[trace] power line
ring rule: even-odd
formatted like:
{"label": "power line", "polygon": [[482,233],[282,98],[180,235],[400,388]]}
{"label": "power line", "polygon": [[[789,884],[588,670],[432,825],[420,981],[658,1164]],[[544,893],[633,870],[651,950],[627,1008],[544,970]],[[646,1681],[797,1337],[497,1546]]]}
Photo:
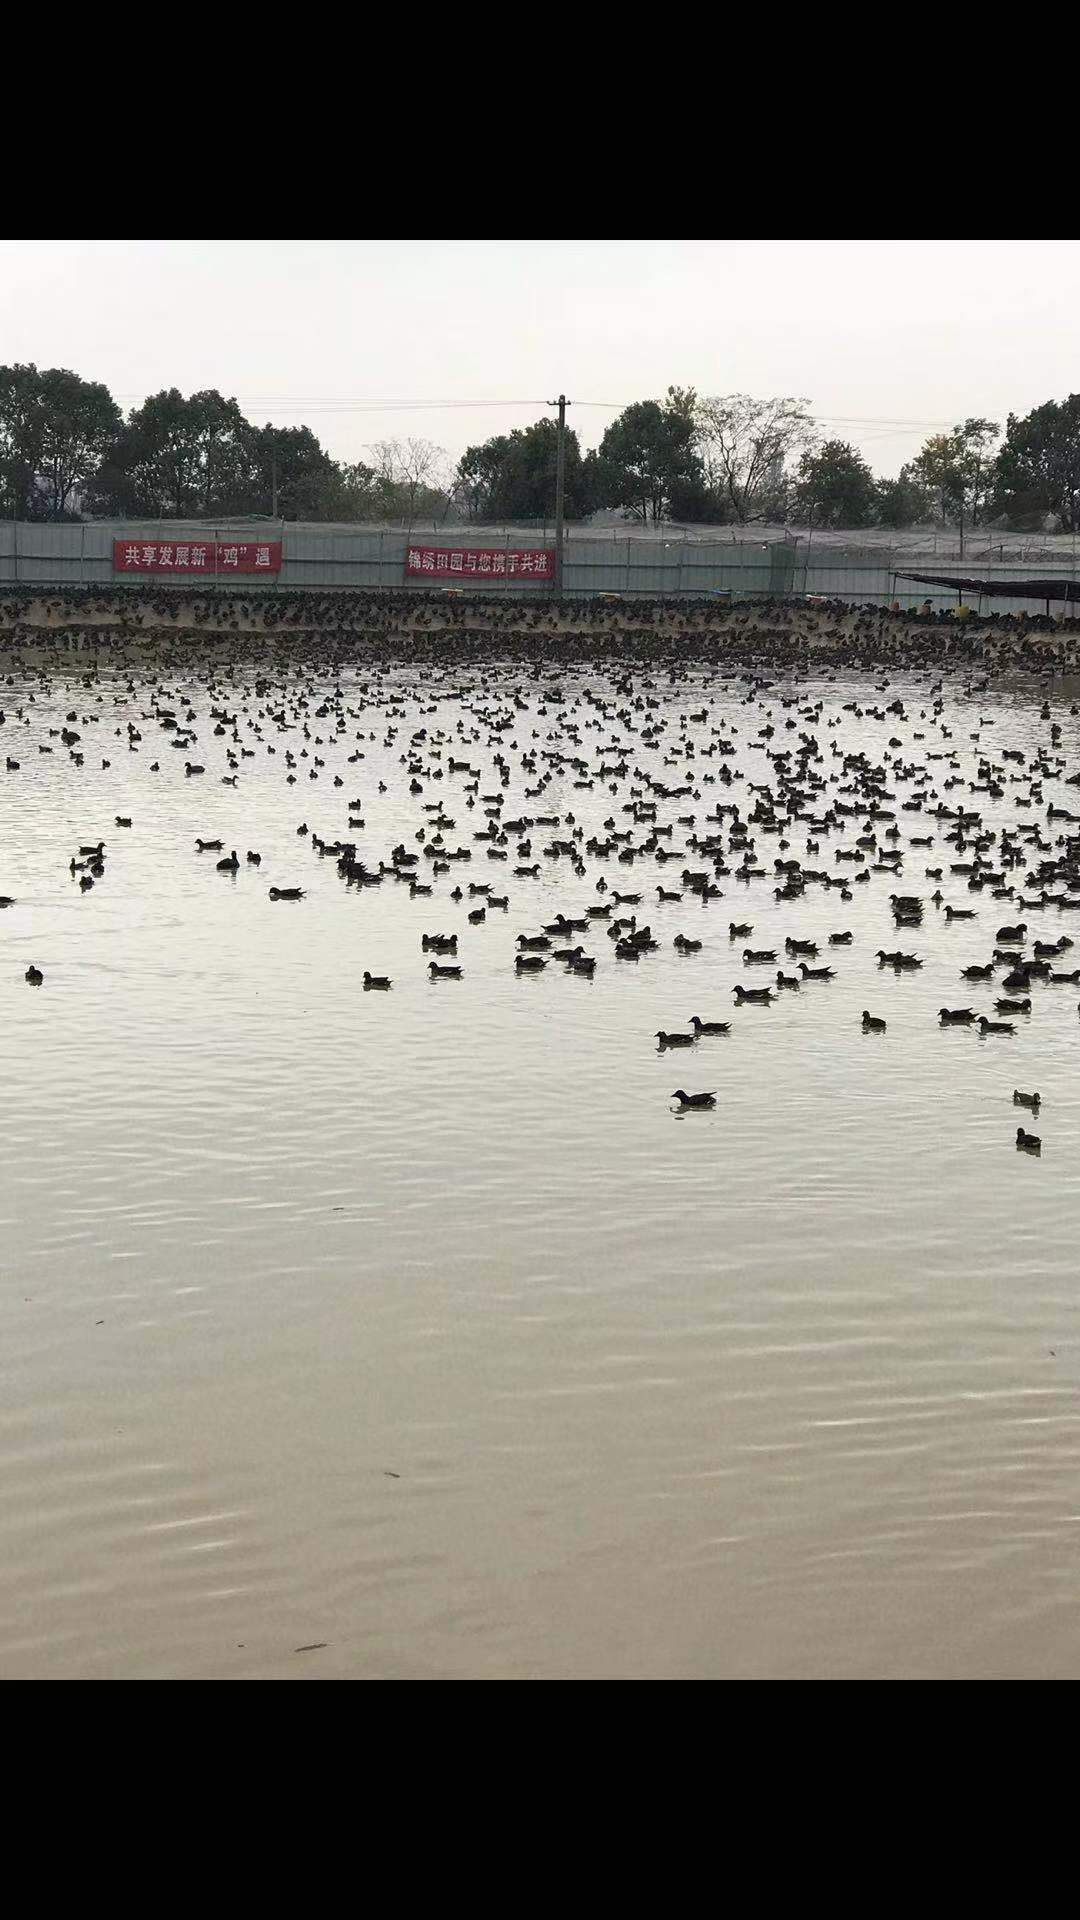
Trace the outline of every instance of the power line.
{"label": "power line", "polygon": [[[265,405],[288,409],[303,408],[312,410],[389,412],[394,411],[464,410],[528,407],[546,408],[548,402],[534,398],[466,400],[429,400],[369,399],[316,396],[281,396],[261,394],[235,396],[246,405]],[[872,416],[835,416],[811,414],[807,417],[818,424],[843,424],[918,431],[933,428],[948,428],[956,423],[941,419],[901,419]],[[577,400],[576,405],[620,412],[633,403],[625,400],[614,402],[594,400]],[[116,398],[140,398],[139,393],[133,390],[117,390]]]}

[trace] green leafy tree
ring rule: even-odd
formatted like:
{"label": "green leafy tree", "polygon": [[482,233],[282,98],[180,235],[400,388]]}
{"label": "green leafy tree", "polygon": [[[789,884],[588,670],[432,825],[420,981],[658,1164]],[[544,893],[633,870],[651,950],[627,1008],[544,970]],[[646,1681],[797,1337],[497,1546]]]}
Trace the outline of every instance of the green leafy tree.
{"label": "green leafy tree", "polygon": [[50,369],[39,374],[36,395],[40,416],[37,436],[35,478],[46,516],[53,519],[68,513],[71,497],[107,455],[122,427],[122,413],[107,388],[101,383],[87,381],[65,369]]}
{"label": "green leafy tree", "polygon": [[1080,395],[1074,393],[1061,402],[1048,401],[1023,418],[1008,415],[1005,438],[996,463],[993,512],[1010,520],[1015,524],[1039,522],[1045,514],[1055,514],[1063,531],[1074,532],[1080,529]]}
{"label": "green leafy tree", "polygon": [[886,528],[900,529],[924,524],[932,517],[933,499],[927,487],[914,472],[911,464],[902,467],[897,477],[878,479],[875,484],[874,512],[877,524]]}
{"label": "green leafy tree", "polygon": [[992,446],[1000,431],[996,423],[983,418],[970,418],[947,433],[930,436],[912,464],[915,474],[936,498],[942,523],[967,521],[976,526],[984,505],[993,470]]}
{"label": "green leafy tree", "polygon": [[[555,512],[558,430],[556,421],[546,418],[468,449],[457,466],[457,490],[470,519],[490,521],[551,520]],[[578,520],[588,509],[588,482],[577,434],[567,428],[564,458],[564,512],[567,520]]]}
{"label": "green leafy tree", "polygon": [[292,520],[323,517],[318,509],[326,499],[335,464],[308,426],[281,428],[268,424],[262,428],[250,430],[247,453],[248,470],[246,511],[271,514],[276,491],[278,514]]}
{"label": "green leafy tree", "polygon": [[199,517],[247,511],[251,470],[251,430],[235,399],[227,399],[213,389],[185,397],[175,388],[149,396],[142,406],[131,411],[128,421],[99,469],[93,491],[96,510],[140,516]]}
{"label": "green leafy tree", "polygon": [[486,442],[467,448],[458,463],[456,477],[457,493],[468,519],[482,522],[494,518],[493,501],[500,474],[509,457],[510,441],[508,435],[490,437]]}
{"label": "green leafy tree", "polygon": [[41,452],[41,422],[37,399],[39,373],[33,363],[0,367],[0,484],[4,516],[25,519],[32,514],[36,494],[34,478]]}
{"label": "green leafy tree", "polygon": [[604,434],[592,472],[598,504],[623,507],[629,517],[643,522],[662,520],[670,508],[673,490],[701,477],[701,463],[696,447],[695,397],[692,390],[669,388],[664,405],[651,399],[631,405],[613,421]]}
{"label": "green leafy tree", "polygon": [[730,505],[726,497],[707,485],[702,473],[674,480],[670,488],[668,505],[670,518],[673,522],[716,525],[727,524],[732,519]]}
{"label": "green leafy tree", "polygon": [[840,440],[829,440],[816,449],[805,451],[801,457],[792,494],[792,506],[797,517],[817,526],[835,528],[860,528],[872,523],[875,506],[875,483],[870,467],[853,446]]}

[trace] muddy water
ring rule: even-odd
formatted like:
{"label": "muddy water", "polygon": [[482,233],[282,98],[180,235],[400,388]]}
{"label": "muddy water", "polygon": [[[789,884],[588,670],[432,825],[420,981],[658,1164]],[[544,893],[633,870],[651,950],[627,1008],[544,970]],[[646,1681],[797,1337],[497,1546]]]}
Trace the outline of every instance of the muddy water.
{"label": "muddy water", "polygon": [[[838,896],[774,900],[776,840],[760,842],[767,880],[722,879],[723,899],[649,905],[686,863],[545,858],[551,837],[633,826],[627,782],[581,788],[567,766],[532,800],[521,753],[553,748],[598,765],[620,736],[634,764],[677,786],[685,769],[582,701],[585,685],[644,723],[605,671],[539,684],[516,670],[398,670],[280,671],[260,698],[250,669],[141,668],[82,685],[79,669],[13,674],[0,748],[21,763],[0,785],[0,1002],[4,1039],[0,1267],[0,1672],[7,1676],[1076,1675],[1080,1670],[1080,1425],[1078,988],[1044,986],[1012,1039],[938,1028],[941,1004],[991,1010],[995,989],[960,982],[1014,906],[968,895],[936,822],[897,812],[903,835],[936,833],[935,848]],[[834,777],[833,744],[880,759],[896,736],[911,759],[943,746],[926,720],[926,680],[779,683],[748,706],[745,675],[650,687],[668,748],[727,729],[744,783],[707,786],[658,806],[662,823],[738,801],[771,770],[756,732],[770,713],[782,743],[785,691],[824,705],[814,731]],[[643,898],[659,949],[621,965],[601,922],[582,940],[599,961],[594,979],[515,973],[516,935],[597,902],[597,879]],[[376,868],[441,799],[472,856],[417,899],[403,883],[349,889],[296,827],[346,839],[350,798],[362,800],[359,854]],[[942,714],[965,780],[981,754],[1048,741],[1040,692],[965,693],[957,682]],[[451,752],[480,770],[480,794],[501,791],[493,754],[506,756],[505,812],[560,814],[559,829],[532,829],[535,881],[489,861]],[[728,920],[753,922],[755,948],[817,938],[838,977],[737,1011],[731,987],[771,972],[744,966]],[[697,1015],[731,1021],[730,1035],[660,1055],[651,1036]],[[457,930],[462,981],[430,984],[420,935]],[[511,904],[474,927],[450,888],[491,880]],[[894,889],[928,899],[923,929],[896,935],[887,898]],[[925,862],[946,866],[945,896],[979,916],[949,925],[930,902]],[[211,706],[239,715],[238,786],[221,785],[231,734],[215,735]],[[67,863],[104,837],[106,876],[83,894]],[[195,748],[171,750],[153,701],[194,718]],[[999,802],[953,790],[995,826],[1018,820],[1019,783]],[[1080,721],[1055,705],[1066,773],[1080,767]],[[196,833],[239,849],[235,878],[193,849]],[[872,957],[898,945],[924,958],[921,971],[896,977]],[[674,1087],[717,1090],[715,1111],[678,1115]],[[908,719],[849,714],[901,692]],[[1018,1119],[1043,1136],[1039,1160],[1014,1150]],[[1013,1086],[1041,1089],[1039,1121],[1012,1106]],[[75,711],[82,767],[54,734]],[[1075,917],[1050,911],[1033,932],[1053,940]],[[402,761],[420,727],[421,793]],[[393,977],[390,994],[363,992],[363,969]],[[862,1008],[888,1020],[884,1037],[861,1032]],[[270,884],[306,889],[298,903],[269,901]],[[680,930],[704,942],[687,958],[671,947]],[[478,714],[514,717],[498,734]]]}

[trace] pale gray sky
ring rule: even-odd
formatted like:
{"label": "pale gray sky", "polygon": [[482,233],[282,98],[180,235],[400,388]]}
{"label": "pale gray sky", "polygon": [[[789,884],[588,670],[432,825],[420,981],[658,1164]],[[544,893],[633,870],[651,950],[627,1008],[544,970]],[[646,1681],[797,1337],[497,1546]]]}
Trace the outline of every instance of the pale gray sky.
{"label": "pale gray sky", "polygon": [[125,410],[162,386],[218,387],[258,423],[309,424],[337,459],[362,459],[370,442],[397,435],[423,435],[457,456],[466,445],[530,421],[561,388],[575,402],[568,418],[587,448],[625,403],[662,394],[669,384],[695,385],[700,393],[805,394],[828,432],[855,442],[878,472],[893,473],[936,428],[978,413],[1000,420],[1079,387],[1080,244],[1075,241],[89,241],[0,242],[0,360],[64,366],[107,384]]}

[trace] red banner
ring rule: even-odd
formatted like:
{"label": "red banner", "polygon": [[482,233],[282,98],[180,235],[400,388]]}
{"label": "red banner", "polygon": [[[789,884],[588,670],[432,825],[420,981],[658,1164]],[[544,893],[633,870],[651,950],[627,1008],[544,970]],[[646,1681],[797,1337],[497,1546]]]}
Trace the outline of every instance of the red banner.
{"label": "red banner", "polygon": [[114,540],[113,571],[164,573],[176,573],[224,576],[231,574],[279,573],[282,562],[282,544],[280,540],[265,542],[204,541],[190,538],[182,541],[138,540]]}
{"label": "red banner", "polygon": [[555,552],[553,548],[529,549],[486,548],[476,549],[409,547],[405,559],[405,578],[476,583],[504,583],[509,579],[536,584],[553,583]]}

